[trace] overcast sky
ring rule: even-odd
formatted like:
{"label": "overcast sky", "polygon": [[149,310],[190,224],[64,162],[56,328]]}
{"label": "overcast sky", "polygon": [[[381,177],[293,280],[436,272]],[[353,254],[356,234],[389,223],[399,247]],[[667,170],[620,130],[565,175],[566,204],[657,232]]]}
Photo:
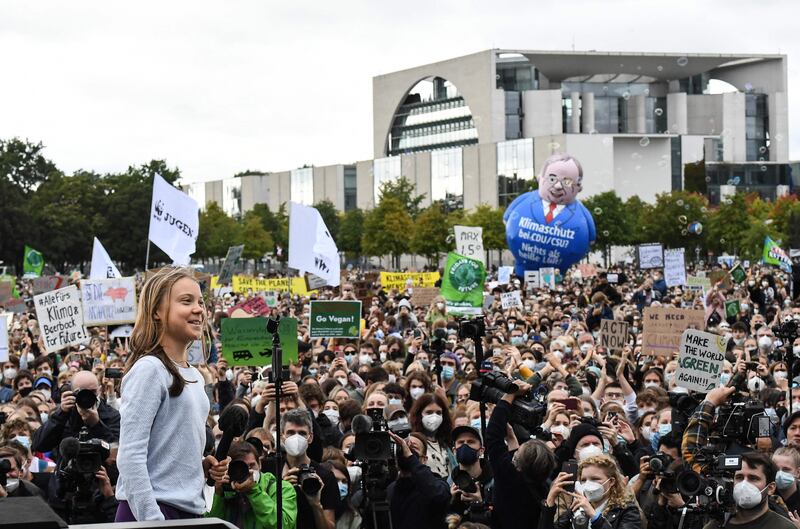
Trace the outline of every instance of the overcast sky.
{"label": "overcast sky", "polygon": [[620,51],[703,53],[783,53],[788,55],[791,159],[800,160],[800,33],[797,28],[800,3],[793,1],[696,0],[472,1],[465,0],[347,1],[180,1],[172,0],[124,2],[3,0],[0,4],[0,43],[3,79],[0,83],[0,138],[18,136],[46,144],[46,154],[68,173],[80,168],[102,172],[115,171],[159,157],[180,168],[186,182],[225,178],[245,169],[286,170],[307,164],[328,165],[372,158],[372,76],[491,48]]}

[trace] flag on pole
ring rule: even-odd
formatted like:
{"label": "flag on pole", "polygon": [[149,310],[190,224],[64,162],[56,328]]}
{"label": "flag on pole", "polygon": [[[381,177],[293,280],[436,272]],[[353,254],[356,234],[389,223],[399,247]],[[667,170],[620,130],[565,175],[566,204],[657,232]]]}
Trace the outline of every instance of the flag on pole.
{"label": "flag on pole", "polygon": [[25,276],[30,277],[40,277],[44,266],[44,261],[42,253],[26,245],[24,251],[23,271]]}
{"label": "flag on pole", "polygon": [[766,235],[764,245],[762,259],[764,263],[775,265],[779,267],[786,272],[791,273],[792,269],[792,265],[791,260],[787,252],[780,248],[779,245],[768,236]]}
{"label": "flag on pole", "polygon": [[197,238],[199,230],[199,207],[197,202],[189,196],[173,186],[156,173],[154,180],[150,219],[149,240],[171,257],[175,264],[184,265],[189,264],[191,255],[195,252]]}
{"label": "flag on pole", "polygon": [[325,280],[327,284],[334,287],[340,285],[340,258],[336,244],[329,232],[322,217],[317,209],[292,202],[290,205],[288,266],[297,269],[302,273],[309,272]]}
{"label": "flag on pole", "polygon": [[95,237],[93,241],[93,251],[89,279],[97,279],[118,278],[122,277],[119,271],[111,259],[109,255],[99,240]]}

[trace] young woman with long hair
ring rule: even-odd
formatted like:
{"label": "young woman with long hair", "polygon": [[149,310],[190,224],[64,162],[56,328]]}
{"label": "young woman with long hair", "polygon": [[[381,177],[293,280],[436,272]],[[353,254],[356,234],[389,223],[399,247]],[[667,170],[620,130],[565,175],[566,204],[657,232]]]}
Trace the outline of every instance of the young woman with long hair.
{"label": "young woman with long hair", "polygon": [[165,267],[157,272],[144,284],[140,296],[137,316],[130,342],[131,352],[126,365],[121,387],[121,426],[118,459],[119,478],[116,493],[119,503],[116,521],[141,521],[199,517],[204,514],[206,506],[203,496],[204,466],[213,466],[212,477],[224,477],[227,465],[218,463],[212,458],[203,459],[209,403],[201,373],[188,363],[187,347],[195,340],[201,339],[206,317],[200,288],[191,271],[185,268]]}

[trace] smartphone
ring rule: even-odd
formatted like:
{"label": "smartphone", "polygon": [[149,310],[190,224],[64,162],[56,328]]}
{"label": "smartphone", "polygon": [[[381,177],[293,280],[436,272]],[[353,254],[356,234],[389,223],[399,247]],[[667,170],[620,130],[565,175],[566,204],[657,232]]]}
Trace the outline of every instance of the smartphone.
{"label": "smartphone", "polygon": [[769,416],[758,416],[757,433],[757,437],[762,437],[771,438],[771,421]]}
{"label": "smartphone", "polygon": [[757,362],[745,362],[746,368],[749,370],[753,371],[757,371],[759,368],[760,364]]}
{"label": "smartphone", "polygon": [[554,402],[560,403],[564,405],[567,410],[578,410],[580,406],[580,399],[572,398],[568,398],[564,399],[555,399]]}
{"label": "smartphone", "polygon": [[123,370],[118,368],[107,368],[104,375],[106,378],[115,379],[121,379],[123,376]]}
{"label": "smartphone", "polygon": [[563,463],[561,468],[561,472],[570,474],[573,481],[573,483],[564,487],[567,491],[571,492],[574,491],[574,482],[577,478],[578,470],[578,466],[577,461],[573,460],[568,460]]}
{"label": "smartphone", "polygon": [[414,338],[419,338],[422,334],[421,330],[419,329],[414,329],[413,334]]}
{"label": "smartphone", "polygon": [[617,421],[618,417],[618,415],[616,411],[609,411],[606,416],[606,421],[615,422]]}

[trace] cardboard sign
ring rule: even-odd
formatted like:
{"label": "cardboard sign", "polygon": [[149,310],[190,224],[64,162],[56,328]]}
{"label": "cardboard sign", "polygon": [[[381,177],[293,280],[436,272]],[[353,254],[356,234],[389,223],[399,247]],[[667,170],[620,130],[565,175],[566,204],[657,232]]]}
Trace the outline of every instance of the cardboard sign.
{"label": "cardboard sign", "polygon": [[617,273],[608,273],[607,276],[607,281],[611,284],[617,284],[619,281],[619,274]]}
{"label": "cardboard sign", "polygon": [[307,288],[309,291],[318,289],[324,287],[328,284],[327,280],[312,273],[309,272],[305,274],[305,280]]}
{"label": "cardboard sign", "polygon": [[253,296],[229,309],[228,315],[233,318],[251,317],[260,316],[268,316],[271,312],[270,308],[267,304],[265,299],[260,296]]}
{"label": "cardboard sign", "polygon": [[579,270],[582,278],[589,278],[593,277],[597,275],[597,269],[595,265],[590,263],[581,263],[577,265],[578,272]]}
{"label": "cardboard sign", "polygon": [[84,324],[83,309],[80,293],[75,285],[39,295],[34,297],[34,302],[36,313],[45,347],[48,353],[55,352],[70,346],[88,342],[89,336]]}
{"label": "cardboard sign", "polygon": [[602,318],[601,322],[599,339],[600,345],[610,351],[621,350],[628,343],[629,329],[629,324],[624,321],[611,320]]}
{"label": "cardboard sign", "polygon": [[439,288],[433,287],[414,288],[410,301],[413,307],[423,306],[426,307],[431,305],[434,299],[440,295],[440,292]]}
{"label": "cardboard sign", "polygon": [[524,273],[524,282],[527,290],[531,290],[536,289],[540,287],[540,275],[538,270],[526,270]]}
{"label": "cardboard sign", "polygon": [[333,337],[340,338],[358,338],[361,315],[361,301],[322,301],[312,300],[310,311],[310,338],[319,338]]}
{"label": "cardboard sign", "polygon": [[0,281],[0,302],[9,298],[11,298],[14,287],[14,283],[10,281]]}
{"label": "cardboard sign", "polygon": [[699,287],[706,290],[711,288],[711,281],[709,278],[702,276],[697,275],[693,276],[687,276],[686,286],[691,287]]}
{"label": "cardboard sign", "polygon": [[490,294],[484,294],[482,307],[483,309],[488,311],[490,309],[494,302],[494,295]]}
{"label": "cardboard sign", "polygon": [[454,226],[454,231],[456,246],[456,253],[481,261],[486,266],[484,248],[482,240],[482,227]]}
{"label": "cardboard sign", "polygon": [[642,355],[661,355],[670,356],[679,351],[682,333],[687,329],[692,328],[701,330],[705,329],[705,316],[703,310],[672,308],[674,307],[645,307],[643,317],[643,332]]}
{"label": "cardboard sign", "polygon": [[26,303],[24,299],[20,298],[9,298],[4,301],[0,301],[0,304],[8,311],[17,314],[21,314],[26,312],[28,308]]}
{"label": "cardboard sign", "polygon": [[544,267],[539,270],[540,275],[541,285],[546,288],[555,289],[556,281],[556,273],[555,268],[551,267]]}
{"label": "cardboard sign", "polygon": [[667,287],[682,286],[686,284],[686,273],[684,247],[683,248],[667,249],[664,253],[664,277]]}
{"label": "cardboard sign", "polygon": [[744,282],[746,278],[747,274],[740,263],[737,263],[730,271],[731,278],[736,284],[740,284]]}
{"label": "cardboard sign", "polygon": [[34,294],[40,294],[61,288],[66,285],[66,277],[56,275],[54,276],[43,276],[32,279],[32,285]]}
{"label": "cardboard sign", "polygon": [[380,274],[380,284],[387,291],[394,288],[401,290],[406,288],[407,279],[411,279],[414,288],[425,287],[434,287],[436,282],[441,278],[439,272],[423,272],[419,273],[413,272],[406,272],[398,273],[381,271]]}
{"label": "cardboard sign", "polygon": [[243,253],[244,245],[238,245],[229,247],[223,264],[219,273],[218,282],[222,284],[227,284],[231,282],[235,268]]}
{"label": "cardboard sign", "polygon": [[[257,278],[238,275],[234,275],[232,281],[232,291],[242,294],[250,292],[290,292],[307,298],[313,291],[307,291],[306,284],[304,277],[293,277],[290,282],[288,278]],[[211,286],[213,290],[221,286],[218,281],[217,276],[213,276]]]}
{"label": "cardboard sign", "polygon": [[124,278],[87,280],[81,280],[81,292],[83,304],[84,321],[86,326],[115,325],[135,322],[137,310],[135,278],[131,277]]}
{"label": "cardboard sign", "polygon": [[[264,366],[272,364],[272,336],[267,331],[267,318],[257,317],[253,318],[228,318],[222,320],[222,355],[227,361],[229,365],[244,366]],[[282,365],[287,366],[290,362],[297,363],[298,357],[297,322],[296,318],[281,318],[278,329],[282,358]]]}
{"label": "cardboard sign", "polygon": [[510,283],[511,276],[512,270],[513,272],[513,267],[509,266],[500,266],[498,270],[497,282],[501,285],[506,285]]}
{"label": "cardboard sign", "polygon": [[503,309],[515,308],[521,308],[522,304],[520,296],[520,291],[516,290],[511,292],[505,292],[501,294],[501,305]]}
{"label": "cardboard sign", "polygon": [[734,300],[730,300],[725,302],[725,310],[726,318],[735,318],[739,313],[741,309],[741,305],[740,300],[736,299]]}
{"label": "cardboard sign", "polygon": [[639,269],[645,269],[660,268],[664,266],[663,246],[659,243],[638,245]]}
{"label": "cardboard sign", "polygon": [[718,335],[688,328],[681,336],[678,366],[675,376],[675,385],[694,391],[705,393],[719,386],[728,339]]}
{"label": "cardboard sign", "polygon": [[11,317],[11,314],[2,314],[0,317],[0,362],[7,362],[9,359],[8,328],[8,322]]}
{"label": "cardboard sign", "polygon": [[732,283],[730,275],[728,271],[724,270],[716,270],[709,273],[709,280],[711,285],[714,285],[720,282],[722,288],[727,289],[732,288]]}

